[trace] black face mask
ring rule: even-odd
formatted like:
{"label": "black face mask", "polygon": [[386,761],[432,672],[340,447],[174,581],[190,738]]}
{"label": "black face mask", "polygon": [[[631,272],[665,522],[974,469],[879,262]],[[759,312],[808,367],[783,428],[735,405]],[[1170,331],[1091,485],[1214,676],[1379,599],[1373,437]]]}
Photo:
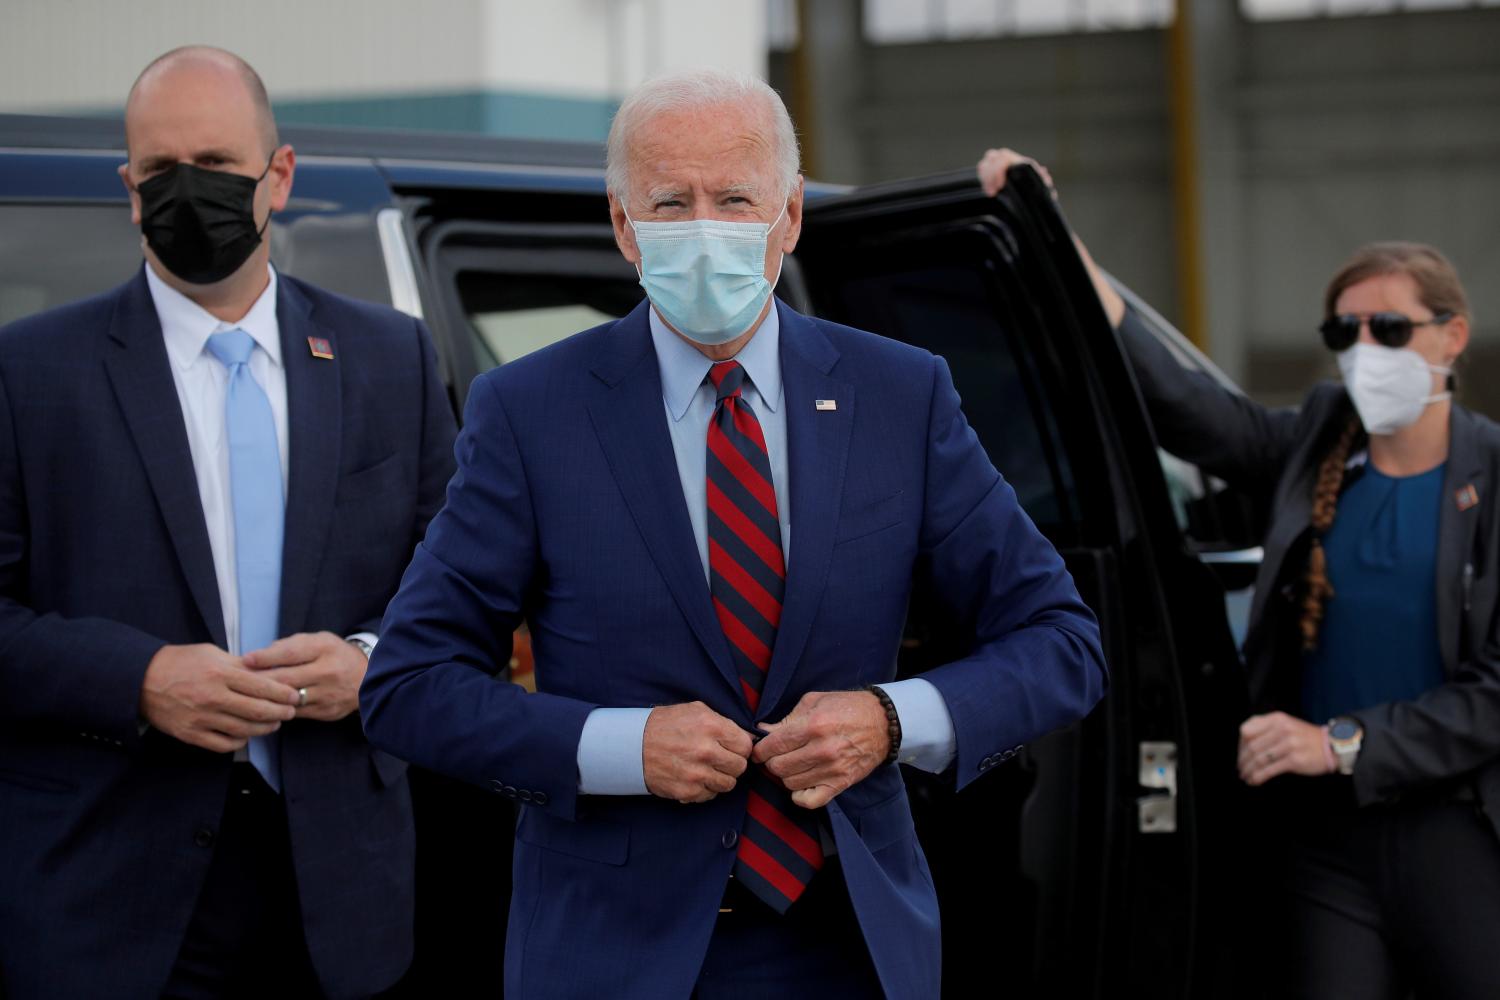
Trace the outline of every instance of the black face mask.
{"label": "black face mask", "polygon": [[259,182],[270,169],[269,159],[265,171],[256,179],[228,172],[203,169],[190,164],[177,163],[138,185],[141,201],[142,231],[146,241],[159,260],[173,275],[190,284],[217,283],[237,271],[257,248],[271,217],[258,229],[254,217],[254,195]]}

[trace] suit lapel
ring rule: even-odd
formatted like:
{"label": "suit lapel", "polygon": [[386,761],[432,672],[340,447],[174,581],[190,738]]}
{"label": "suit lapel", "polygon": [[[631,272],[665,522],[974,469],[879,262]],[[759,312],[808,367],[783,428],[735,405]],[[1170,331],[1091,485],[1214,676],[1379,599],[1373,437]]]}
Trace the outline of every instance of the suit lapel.
{"label": "suit lapel", "polygon": [[[803,652],[826,584],[842,496],[856,400],[853,387],[829,376],[840,355],[808,319],[778,304],[781,327],[780,347],[787,426],[791,540],[783,613],[757,718],[771,718]],[[818,399],[834,400],[836,410],[816,410],[814,403]]]}
{"label": "suit lapel", "polygon": [[740,687],[725,636],[715,615],[680,484],[675,455],[667,428],[660,376],[647,322],[646,303],[619,321],[609,340],[611,350],[592,370],[610,389],[589,406],[590,417],[611,471],[641,535],[671,594],[703,647],[738,698]]}
{"label": "suit lapel", "polygon": [[114,348],[106,357],[106,370],[125,421],[143,463],[150,485],[194,602],[214,643],[227,649],[224,621],[209,539],[180,400],[172,374],[159,321],[143,269],[120,293],[109,332]]}
{"label": "suit lapel", "polygon": [[[333,515],[340,460],[342,430],[341,366],[345,363],[334,331],[317,324],[312,305],[300,287],[283,275],[278,275],[277,313],[287,388],[289,459],[279,617],[282,635],[307,629],[307,616]],[[307,343],[310,336],[328,340],[334,359],[314,358]]]}
{"label": "suit lapel", "polygon": [[1436,564],[1437,624],[1443,662],[1449,675],[1454,673],[1458,664],[1465,570],[1473,550],[1473,541],[1483,504],[1469,503],[1460,507],[1460,492],[1472,487],[1475,499],[1484,500],[1489,488],[1480,459],[1474,420],[1469,412],[1454,404],[1450,419],[1450,447],[1440,503],[1438,550]]}

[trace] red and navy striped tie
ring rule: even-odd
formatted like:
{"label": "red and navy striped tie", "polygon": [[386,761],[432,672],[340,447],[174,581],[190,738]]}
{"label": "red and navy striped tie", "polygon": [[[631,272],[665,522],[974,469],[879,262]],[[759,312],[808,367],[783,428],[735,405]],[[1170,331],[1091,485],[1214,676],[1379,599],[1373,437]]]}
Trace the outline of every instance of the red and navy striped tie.
{"label": "red and navy striped tie", "polygon": [[[707,492],[710,587],[716,613],[727,636],[743,694],[753,713],[757,709],[781,616],[785,582],[785,571],[777,504],[765,440],[759,422],[741,394],[746,372],[736,361],[714,363],[708,375],[718,395],[707,438]],[[748,812],[738,844],[734,873],[746,887],[779,912],[785,912],[824,863],[815,812],[794,805],[787,790],[760,766],[750,769]]]}

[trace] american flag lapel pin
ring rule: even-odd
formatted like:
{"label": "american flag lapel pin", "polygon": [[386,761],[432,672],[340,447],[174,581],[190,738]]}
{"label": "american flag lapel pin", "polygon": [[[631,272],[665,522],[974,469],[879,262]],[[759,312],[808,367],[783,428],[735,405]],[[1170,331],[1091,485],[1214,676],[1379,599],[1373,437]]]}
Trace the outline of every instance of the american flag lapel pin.
{"label": "american flag lapel pin", "polygon": [[308,336],[307,340],[311,355],[315,358],[330,360],[334,359],[333,350],[329,339]]}
{"label": "american flag lapel pin", "polygon": [[1455,496],[1456,506],[1461,513],[1478,505],[1479,499],[1476,487],[1472,484],[1467,484],[1456,491]]}
{"label": "american flag lapel pin", "polygon": [[836,411],[837,407],[836,400],[832,399],[815,399],[815,411]]}

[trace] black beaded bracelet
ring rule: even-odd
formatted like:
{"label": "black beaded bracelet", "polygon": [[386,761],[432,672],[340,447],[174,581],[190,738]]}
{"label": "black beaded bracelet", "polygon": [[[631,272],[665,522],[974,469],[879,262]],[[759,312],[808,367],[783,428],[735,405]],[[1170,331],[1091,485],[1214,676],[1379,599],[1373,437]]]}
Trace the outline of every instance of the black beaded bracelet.
{"label": "black beaded bracelet", "polygon": [[870,685],[865,689],[874,695],[880,702],[888,720],[889,752],[883,763],[887,765],[894,763],[898,758],[902,737],[902,730],[898,714],[894,703],[887,693],[877,686]]}

